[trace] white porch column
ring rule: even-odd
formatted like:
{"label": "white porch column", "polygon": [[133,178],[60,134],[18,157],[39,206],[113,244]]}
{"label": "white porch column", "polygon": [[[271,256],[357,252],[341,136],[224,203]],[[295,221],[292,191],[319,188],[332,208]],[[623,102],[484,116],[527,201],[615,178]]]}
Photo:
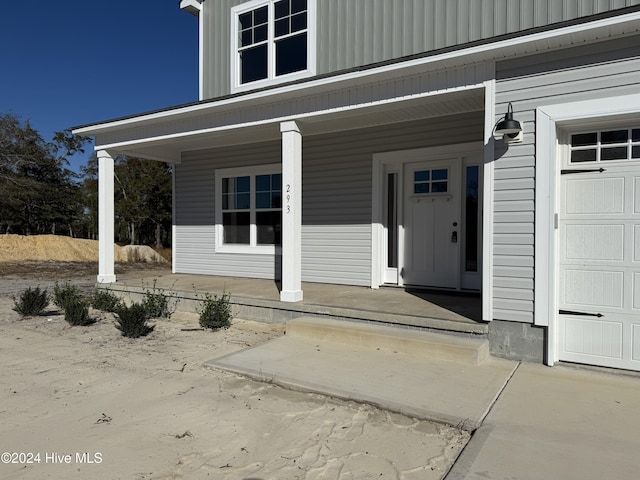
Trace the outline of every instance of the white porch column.
{"label": "white porch column", "polygon": [[99,247],[99,269],[97,279],[97,283],[112,283],[116,281],[116,277],[114,271],[114,160],[110,154],[105,150],[99,150],[97,153],[99,170],[98,181],[98,225]]}
{"label": "white porch column", "polygon": [[282,265],[282,289],[280,293],[280,300],[284,302],[297,302],[303,300],[303,292],[301,288],[301,224],[302,202],[302,136],[298,125],[293,121],[281,122],[282,144]]}

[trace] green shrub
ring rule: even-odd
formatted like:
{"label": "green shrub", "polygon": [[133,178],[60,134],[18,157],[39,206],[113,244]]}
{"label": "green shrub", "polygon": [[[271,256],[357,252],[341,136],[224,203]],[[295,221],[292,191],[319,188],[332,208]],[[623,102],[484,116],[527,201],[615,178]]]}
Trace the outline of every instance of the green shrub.
{"label": "green shrub", "polygon": [[55,305],[62,309],[65,309],[66,305],[69,301],[76,301],[82,297],[79,289],[74,285],[68,282],[68,281],[61,285],[56,281],[54,285],[53,301],[54,305]]}
{"label": "green shrub", "polygon": [[78,295],[76,296],[70,296],[65,300],[64,309],[65,320],[72,326],[86,326],[95,323],[95,320],[89,316],[89,302]]}
{"label": "green shrub", "polygon": [[232,315],[229,294],[224,293],[219,297],[216,295],[212,296],[207,293],[203,302],[202,307],[199,311],[199,322],[202,327],[216,330],[222,328],[228,328],[231,324]]}
{"label": "green shrub", "polygon": [[115,313],[121,307],[122,303],[121,299],[111,292],[111,291],[99,289],[95,289],[91,298],[91,304],[95,309],[107,312]]}
{"label": "green shrub", "polygon": [[130,338],[136,338],[148,335],[155,327],[155,325],[147,325],[147,311],[144,305],[136,303],[134,303],[130,306],[122,305],[116,311],[117,318],[115,327],[120,331],[123,336]]}
{"label": "green shrub", "polygon": [[165,294],[164,290],[156,287],[156,280],[154,280],[153,289],[145,289],[142,305],[146,313],[146,319],[159,318],[170,318],[175,310],[175,303],[172,307],[170,304],[170,300],[172,296]]}
{"label": "green shrub", "polygon": [[23,317],[40,315],[48,305],[50,301],[50,296],[46,290],[41,290],[39,286],[33,289],[29,287],[20,294],[18,298],[13,297],[14,303],[13,310],[20,314]]}

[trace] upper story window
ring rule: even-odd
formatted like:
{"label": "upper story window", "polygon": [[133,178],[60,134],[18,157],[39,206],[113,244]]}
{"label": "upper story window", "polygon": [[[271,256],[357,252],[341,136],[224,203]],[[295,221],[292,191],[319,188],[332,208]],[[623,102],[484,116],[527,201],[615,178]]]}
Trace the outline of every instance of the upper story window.
{"label": "upper story window", "polygon": [[233,37],[232,68],[232,86],[235,91],[256,88],[280,82],[309,76],[315,74],[315,0],[257,0],[232,8],[232,33]]}

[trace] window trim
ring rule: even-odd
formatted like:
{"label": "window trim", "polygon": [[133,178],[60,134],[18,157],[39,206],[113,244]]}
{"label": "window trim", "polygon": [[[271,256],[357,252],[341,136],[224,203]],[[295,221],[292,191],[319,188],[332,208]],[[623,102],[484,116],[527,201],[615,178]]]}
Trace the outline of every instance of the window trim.
{"label": "window trim", "polygon": [[[259,175],[274,174],[282,174],[282,167],[280,163],[252,166],[216,169],[214,173],[215,179],[215,253],[222,253],[247,254],[275,255],[277,246],[275,245],[257,245],[257,230],[255,222],[255,214],[258,210],[255,206],[255,177]],[[249,175],[251,188],[250,191],[250,207],[251,217],[253,220],[250,224],[250,245],[232,244],[223,244],[224,235],[222,201],[222,178],[239,177]]]}
{"label": "window trim", "polygon": [[[274,4],[279,0],[253,0],[231,8],[230,22],[230,77],[231,93],[234,93],[256,89],[313,76],[316,74],[316,47],[317,17],[316,0],[307,0],[307,69],[275,77],[275,43],[273,31],[274,27]],[[266,79],[254,81],[244,84],[240,83],[239,38],[238,26],[239,22],[239,15],[256,9],[268,4],[268,38],[267,42],[268,48],[268,70]]]}

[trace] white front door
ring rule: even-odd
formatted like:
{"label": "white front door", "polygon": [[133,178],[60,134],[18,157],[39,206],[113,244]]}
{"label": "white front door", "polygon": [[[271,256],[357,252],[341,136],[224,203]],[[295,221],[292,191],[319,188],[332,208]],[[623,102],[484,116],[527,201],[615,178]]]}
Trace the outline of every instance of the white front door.
{"label": "white front door", "polygon": [[627,369],[640,370],[640,172],[637,162],[629,160],[627,165],[601,162],[595,166],[587,164],[571,165],[561,174],[559,275],[560,286],[558,300],[559,349],[558,354],[561,360]]}
{"label": "white front door", "polygon": [[443,288],[460,288],[460,276],[461,209],[460,200],[460,158],[406,164],[404,175],[404,262],[400,273],[404,284]]}

